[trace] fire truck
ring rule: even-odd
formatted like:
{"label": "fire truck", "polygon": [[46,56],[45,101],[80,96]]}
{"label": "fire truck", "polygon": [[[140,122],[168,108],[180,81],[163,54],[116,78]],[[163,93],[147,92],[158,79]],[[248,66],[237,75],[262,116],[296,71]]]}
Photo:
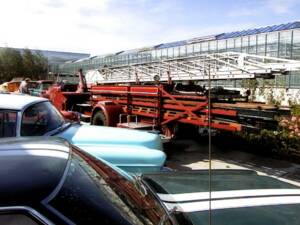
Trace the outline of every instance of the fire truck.
{"label": "fire truck", "polygon": [[211,87],[211,81],[229,79],[272,79],[278,75],[284,75],[290,72],[300,70],[300,62],[292,60],[234,52],[226,52],[160,60],[158,61],[132,64],[105,66],[93,71],[88,71],[89,79],[93,76],[93,83],[88,82],[80,69],[78,73],[80,84],[65,84],[56,85],[49,89],[47,95],[56,107],[67,116],[70,111],[80,113],[81,120],[96,125],[111,126],[134,129],[142,129],[158,131],[166,137],[170,138],[174,136],[180,124],[186,124],[197,127],[203,132],[209,125],[212,129],[237,132],[253,129],[276,129],[278,117],[289,114],[289,108],[255,102],[249,102],[249,90],[244,96],[238,91],[225,89],[221,87]]}

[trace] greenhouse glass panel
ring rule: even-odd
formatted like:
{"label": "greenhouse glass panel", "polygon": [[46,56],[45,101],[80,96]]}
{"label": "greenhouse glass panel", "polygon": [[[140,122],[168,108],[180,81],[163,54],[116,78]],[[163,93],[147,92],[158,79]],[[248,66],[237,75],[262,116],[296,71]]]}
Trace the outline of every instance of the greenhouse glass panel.
{"label": "greenhouse glass panel", "polygon": [[249,54],[256,54],[257,52],[257,37],[256,35],[252,35],[250,36],[249,37]]}
{"label": "greenhouse glass panel", "polygon": [[266,53],[267,56],[278,57],[278,45],[279,37],[278,39],[278,34],[277,32],[275,33],[271,33],[267,34],[267,38]]}
{"label": "greenhouse glass panel", "polygon": [[187,55],[192,55],[194,52],[193,48],[193,44],[189,44],[188,46],[187,44]]}
{"label": "greenhouse glass panel", "polygon": [[242,36],[242,52],[247,53],[249,50],[249,37],[248,36],[244,36],[243,38]]}
{"label": "greenhouse glass panel", "polygon": [[213,53],[217,51],[217,41],[210,41],[209,44],[209,49],[210,53]]}
{"label": "greenhouse glass panel", "polygon": [[158,60],[161,59],[161,54],[162,54],[161,50],[156,50],[156,56]]}
{"label": "greenhouse glass panel", "polygon": [[300,86],[300,73],[292,73],[294,74],[290,74],[290,88],[299,88]]}
{"label": "greenhouse glass panel", "polygon": [[299,30],[294,30],[293,33],[293,49],[292,56],[295,60],[296,59],[300,60],[300,30],[298,29]]}
{"label": "greenhouse glass panel", "polygon": [[217,44],[218,44],[217,49],[218,47],[218,52],[222,52],[226,51],[226,40],[219,40]]}
{"label": "greenhouse glass panel", "polygon": [[168,58],[173,58],[174,56],[174,48],[168,48]]}
{"label": "greenhouse glass panel", "polygon": [[234,39],[228,39],[227,42],[227,51],[234,51]]}
{"label": "greenhouse glass panel", "polygon": [[208,42],[202,42],[201,45],[201,50],[202,54],[207,53],[208,53]]}
{"label": "greenhouse glass panel", "polygon": [[183,46],[179,46],[179,52],[180,56],[186,56],[186,47],[184,44]]}
{"label": "greenhouse glass panel", "polygon": [[161,50],[162,52],[161,57],[162,59],[166,59],[168,56],[168,49],[166,48]]}
{"label": "greenhouse glass panel", "polygon": [[175,58],[179,56],[179,47],[174,47],[173,52]]}
{"label": "greenhouse glass panel", "polygon": [[194,53],[196,53],[196,54],[201,52],[201,47],[200,43],[196,43],[195,45],[194,43]]}
{"label": "greenhouse glass panel", "polygon": [[241,43],[242,45],[241,40],[242,40],[241,37],[236,38],[234,39],[235,51],[240,52],[241,52]]}
{"label": "greenhouse glass panel", "polygon": [[265,55],[266,51],[266,35],[264,34],[261,34],[257,35],[257,54],[261,55]]}
{"label": "greenhouse glass panel", "polygon": [[151,53],[152,60],[156,60],[156,51],[154,50],[152,50]]}

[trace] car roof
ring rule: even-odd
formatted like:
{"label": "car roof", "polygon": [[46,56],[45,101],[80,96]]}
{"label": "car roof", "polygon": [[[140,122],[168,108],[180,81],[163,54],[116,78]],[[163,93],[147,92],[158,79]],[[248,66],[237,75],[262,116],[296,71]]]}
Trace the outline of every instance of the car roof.
{"label": "car roof", "polygon": [[48,101],[47,99],[43,98],[37,97],[21,94],[16,94],[5,93],[1,94],[0,95],[0,109],[18,110],[22,110],[23,109],[28,105],[34,103],[42,102],[44,101]]}
{"label": "car roof", "polygon": [[51,194],[61,181],[64,173],[67,166],[70,153],[70,147],[69,143],[60,138],[50,137],[32,137],[30,138],[6,138],[0,139],[0,206],[32,204],[40,202]]}
{"label": "car roof", "polygon": [[26,151],[31,150],[42,150],[57,151],[61,151],[67,153],[69,153],[69,143],[63,139],[62,138],[52,137],[22,137],[18,138],[0,138],[0,152],[2,151],[9,150],[13,150],[17,149]]}

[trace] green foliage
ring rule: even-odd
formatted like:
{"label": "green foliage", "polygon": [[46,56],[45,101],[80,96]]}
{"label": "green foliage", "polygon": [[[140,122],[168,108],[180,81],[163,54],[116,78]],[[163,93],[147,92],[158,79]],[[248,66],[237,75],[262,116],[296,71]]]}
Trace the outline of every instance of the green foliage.
{"label": "green foliage", "polygon": [[294,104],[292,104],[291,107],[291,114],[294,116],[300,116],[300,105]]}
{"label": "green foliage", "polygon": [[250,146],[254,149],[261,152],[261,153],[265,153],[267,154],[272,152],[274,153],[286,155],[298,153],[299,155],[300,151],[300,141],[299,137],[291,137],[288,132],[284,130],[278,131],[262,130],[259,134],[247,133],[246,133],[242,135],[248,146]]}
{"label": "green foliage", "polygon": [[24,49],[23,53],[15,49],[9,48],[0,48],[0,80],[4,82],[4,81],[8,81],[15,77],[29,77],[33,79],[39,79],[42,75],[46,74],[48,65],[47,59],[39,52],[33,52],[28,49]]}

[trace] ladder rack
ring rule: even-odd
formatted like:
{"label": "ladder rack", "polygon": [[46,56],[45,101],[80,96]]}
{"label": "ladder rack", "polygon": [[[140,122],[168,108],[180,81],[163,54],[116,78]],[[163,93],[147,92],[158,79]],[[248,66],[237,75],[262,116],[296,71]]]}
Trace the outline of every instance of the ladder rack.
{"label": "ladder rack", "polygon": [[87,79],[100,84],[125,83],[139,83],[159,81],[188,81],[192,80],[197,81],[204,80],[208,80],[210,72],[210,77],[212,80],[233,79],[266,78],[271,78],[276,75],[283,75],[293,71],[300,71],[300,61],[279,58],[235,52],[226,52],[222,53],[204,54],[193,56],[175,58],[149,62],[130,64],[124,65],[104,66],[96,70],[90,70],[87,74]]}

